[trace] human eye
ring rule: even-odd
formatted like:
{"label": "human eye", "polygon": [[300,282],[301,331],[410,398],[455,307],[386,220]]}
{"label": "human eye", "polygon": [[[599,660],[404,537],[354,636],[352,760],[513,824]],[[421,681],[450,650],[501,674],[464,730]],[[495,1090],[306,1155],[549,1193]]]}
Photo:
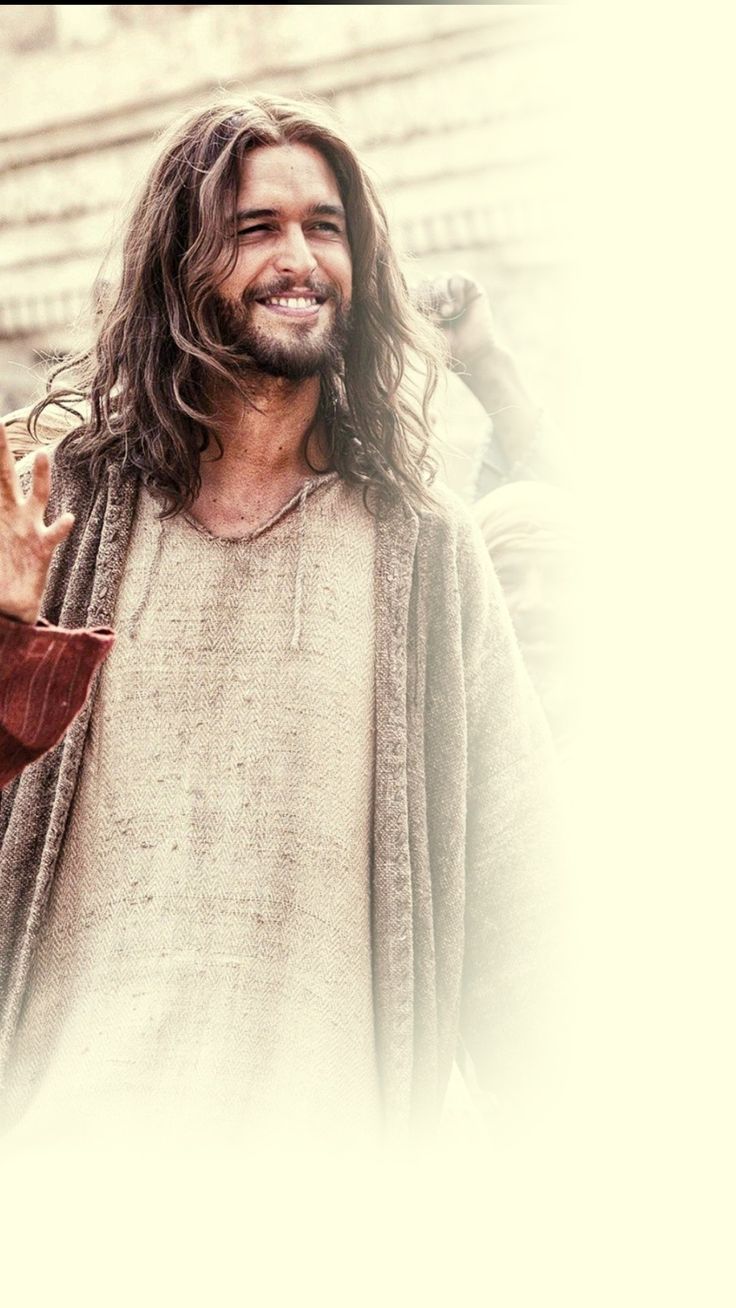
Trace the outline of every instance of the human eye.
{"label": "human eye", "polygon": [[238,230],[238,236],[244,236],[270,231],[270,225],[266,223],[259,223],[242,228]]}
{"label": "human eye", "polygon": [[320,220],[312,225],[314,230],[321,231],[325,231],[334,234],[341,235],[341,227],[337,223],[326,220]]}

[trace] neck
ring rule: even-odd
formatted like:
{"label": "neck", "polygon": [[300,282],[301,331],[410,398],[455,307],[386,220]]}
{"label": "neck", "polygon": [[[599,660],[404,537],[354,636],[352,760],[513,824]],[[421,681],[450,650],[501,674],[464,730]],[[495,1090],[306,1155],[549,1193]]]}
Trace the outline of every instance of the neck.
{"label": "neck", "polygon": [[212,411],[218,415],[217,434],[222,446],[222,457],[213,439],[202,455],[200,462],[201,489],[192,507],[192,514],[214,533],[226,536],[240,536],[259,526],[282,507],[317,470],[327,470],[329,460],[324,429],[317,416],[320,390],[318,377],[295,383],[276,378],[264,378],[248,404],[239,396],[228,393],[213,398]]}
{"label": "neck", "polygon": [[314,468],[324,469],[327,465],[324,433],[317,419],[320,387],[318,376],[299,382],[290,382],[281,378],[264,378],[249,403],[233,393],[218,395],[213,406],[218,416],[218,436],[222,446],[222,457],[213,439],[202,455],[200,466],[202,487],[227,486],[231,492],[244,491],[264,483],[281,483],[313,474]]}

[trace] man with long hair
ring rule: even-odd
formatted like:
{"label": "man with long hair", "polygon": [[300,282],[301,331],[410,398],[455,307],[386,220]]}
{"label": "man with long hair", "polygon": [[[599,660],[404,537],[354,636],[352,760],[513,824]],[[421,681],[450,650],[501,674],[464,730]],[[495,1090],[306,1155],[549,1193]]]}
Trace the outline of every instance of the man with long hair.
{"label": "man with long hair", "polygon": [[[433,487],[428,451],[428,407],[443,358],[440,336],[411,304],[374,186],[336,124],[317,106],[263,96],[199,109],[169,130],[129,220],[119,286],[102,312],[94,345],[30,414],[34,432],[51,404],[68,416],[68,432],[49,451],[21,460],[19,484],[7,450],[0,482],[0,545],[8,562],[0,595],[0,633],[19,668],[35,649],[35,672],[11,683],[3,704],[21,746],[19,773],[0,794],[0,952],[3,960],[1,1025],[7,1119],[57,1129],[93,1112],[176,1111],[186,1104],[231,1119],[362,1136],[437,1120],[458,1048],[468,1051],[483,1089],[513,1105],[537,1063],[541,1017],[534,1003],[549,956],[544,927],[550,877],[550,743],[477,529],[455,499]],[[40,729],[58,684],[57,649],[76,639],[72,691],[60,697],[67,719],[87,699],[60,745]]]}

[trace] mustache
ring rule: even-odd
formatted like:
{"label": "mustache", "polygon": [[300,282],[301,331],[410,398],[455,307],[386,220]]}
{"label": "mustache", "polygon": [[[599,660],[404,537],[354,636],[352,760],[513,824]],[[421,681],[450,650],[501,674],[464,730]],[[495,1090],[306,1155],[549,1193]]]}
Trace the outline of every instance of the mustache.
{"label": "mustache", "polygon": [[250,303],[276,296],[289,294],[297,285],[301,289],[308,290],[325,300],[331,299],[342,303],[342,296],[334,285],[311,276],[306,280],[296,283],[293,278],[283,277],[257,287],[251,288],[245,292],[242,298],[244,303]]}

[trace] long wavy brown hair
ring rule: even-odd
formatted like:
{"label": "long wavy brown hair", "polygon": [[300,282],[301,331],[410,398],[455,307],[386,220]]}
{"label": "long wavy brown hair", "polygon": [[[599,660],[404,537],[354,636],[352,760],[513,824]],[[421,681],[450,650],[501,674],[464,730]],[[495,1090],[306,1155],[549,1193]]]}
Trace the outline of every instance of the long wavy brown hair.
{"label": "long wavy brown hair", "polygon": [[[213,443],[223,450],[207,399],[224,384],[244,394],[243,371],[218,328],[216,290],[237,259],[235,211],[242,161],[248,150],[299,142],[317,148],[334,172],[346,212],[354,285],[349,337],[341,358],[321,373],[319,410],[327,435],[331,465],[347,481],[392,499],[402,497],[417,508],[428,502],[434,464],[429,451],[430,405],[444,357],[443,337],[413,305],[389,236],[385,214],[371,179],[323,105],[260,95],[247,100],[222,99],[177,121],[162,138],[162,148],[135,203],[124,240],[121,281],[100,314],[95,344],[51,371],[45,396],[31,411],[28,424],[35,435],[40,414],[50,403],[74,410],[81,421],[62,439],[55,458],[85,465],[96,483],[112,460],[144,482],[170,516],[190,506],[200,490],[199,456]],[[54,384],[68,370],[73,374],[65,387]]]}

